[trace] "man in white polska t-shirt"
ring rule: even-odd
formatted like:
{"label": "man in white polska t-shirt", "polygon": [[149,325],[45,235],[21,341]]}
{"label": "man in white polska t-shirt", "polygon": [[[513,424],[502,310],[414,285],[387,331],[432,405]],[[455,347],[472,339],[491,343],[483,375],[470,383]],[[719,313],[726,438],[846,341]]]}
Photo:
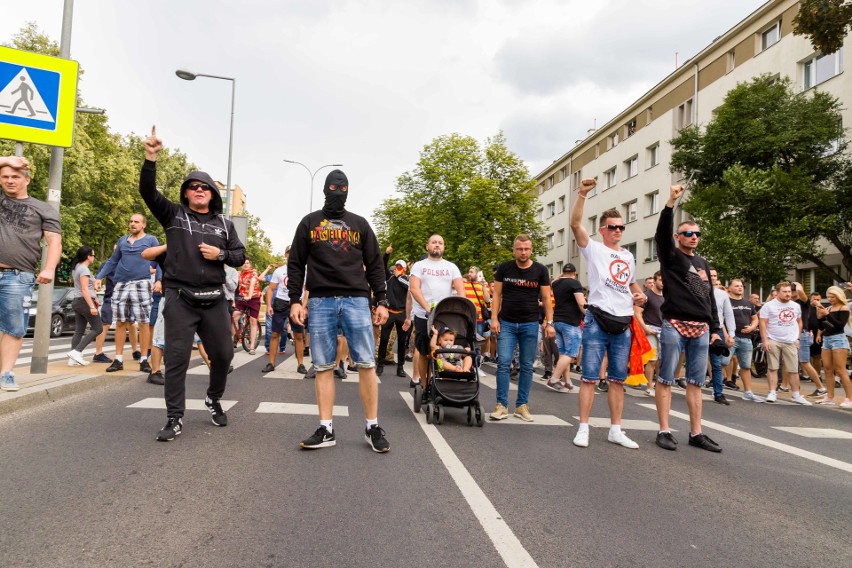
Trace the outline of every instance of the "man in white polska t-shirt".
{"label": "man in white polska t-shirt", "polygon": [[428,356],[430,352],[429,330],[427,325],[429,314],[436,303],[442,299],[451,295],[454,290],[456,295],[465,297],[464,284],[460,271],[456,265],[443,259],[444,241],[440,235],[435,234],[430,237],[426,245],[427,258],[417,262],[412,266],[409,279],[410,292],[406,307],[406,321],[402,330],[408,331],[412,315],[415,329],[415,347],[420,355],[418,363],[421,386],[425,388],[427,383],[428,365]]}
{"label": "man in white polska t-shirt", "polygon": [[[583,223],[583,211],[586,198],[596,185],[595,179],[583,179],[571,214],[570,226],[588,267],[589,306],[594,306],[614,316],[632,316],[634,303],[642,305],[647,299],[635,279],[635,257],[619,245],[625,230],[624,220],[616,210],[605,211],[601,216],[599,229],[603,244],[591,240]],[[616,335],[603,332],[590,309],[586,311],[583,338],[582,373],[579,400],[580,425],[573,443],[579,447],[587,447],[589,442],[589,420],[593,403],[595,386],[598,381],[603,356],[607,355],[608,400],[611,411],[611,427],[608,437],[609,441],[631,449],[638,449],[638,444],[628,438],[620,428],[624,397],[623,381],[627,378],[631,338],[629,328],[622,333]]]}
{"label": "man in white polska t-shirt", "polygon": [[774,403],[777,399],[778,370],[782,359],[789,379],[792,401],[805,406],[812,406],[810,402],[801,395],[798,371],[798,359],[799,339],[802,328],[801,308],[792,299],[792,291],[790,282],[782,282],[776,285],[777,297],[762,306],[759,313],[759,323],[761,339],[767,354],[769,393],[765,401]]}

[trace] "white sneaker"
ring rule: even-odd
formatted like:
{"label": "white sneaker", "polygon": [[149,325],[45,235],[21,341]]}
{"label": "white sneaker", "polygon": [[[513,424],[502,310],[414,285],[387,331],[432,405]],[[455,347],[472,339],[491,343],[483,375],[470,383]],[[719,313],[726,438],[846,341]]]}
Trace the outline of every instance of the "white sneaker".
{"label": "white sneaker", "polygon": [[770,391],[772,392],[769,392],[766,398],[765,402],[769,403],[773,403],[776,402],[777,398],[777,393],[774,391]]}
{"label": "white sneaker", "polygon": [[742,398],[749,401],[760,403],[766,402],[766,400],[750,391],[743,393]]}
{"label": "white sneaker", "polygon": [[638,449],[638,444],[627,437],[623,430],[617,433],[610,432],[608,436],[608,441],[622,446],[631,449]]}
{"label": "white sneaker", "polygon": [[69,357],[67,364],[70,367],[82,366],[77,362]]}
{"label": "white sneaker", "polygon": [[852,409],[852,399],[846,399],[838,405],[840,408],[847,409]]}
{"label": "white sneaker", "polygon": [[805,406],[810,406],[814,405],[799,393],[792,395],[791,400],[793,402]]}
{"label": "white sneaker", "polygon": [[573,441],[573,445],[580,447],[588,447],[589,443],[589,430],[583,431],[578,431]]}
{"label": "white sneaker", "polygon": [[80,352],[73,350],[67,353],[67,356],[72,360],[79,365],[84,366],[88,365],[90,363],[85,360]]}
{"label": "white sneaker", "polygon": [[650,397],[654,398],[655,396],[655,390],[656,389],[653,388],[645,390],[645,394]]}

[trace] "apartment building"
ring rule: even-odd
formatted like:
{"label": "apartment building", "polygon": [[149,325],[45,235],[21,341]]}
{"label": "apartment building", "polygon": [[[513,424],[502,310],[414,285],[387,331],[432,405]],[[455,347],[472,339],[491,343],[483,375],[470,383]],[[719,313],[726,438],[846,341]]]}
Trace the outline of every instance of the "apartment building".
{"label": "apartment building", "polygon": [[[598,215],[611,207],[621,211],[627,227],[621,244],[637,258],[637,280],[641,281],[659,269],[654,235],[660,212],[667,199],[670,185],[684,181],[668,170],[672,149],[669,142],[683,126],[708,123],[728,91],[740,83],[764,73],[789,77],[801,92],[816,88],[831,93],[842,101],[852,101],[852,79],[843,71],[848,44],[835,54],[817,54],[806,38],[792,35],[793,21],[800,2],[793,0],[773,0],[766,3],[677,69],[631,105],[576,145],[536,176],[540,218],[547,228],[547,249],[537,259],[548,267],[553,275],[559,275],[565,262],[574,263],[584,284],[586,269],[569,226],[569,211],[582,178],[595,177],[599,183],[584,205],[585,224],[592,238],[597,238]],[[824,291],[832,282],[830,277],[812,265],[802,265],[792,275],[808,289]],[[839,254],[829,249],[826,258],[830,265],[840,265]],[[846,108],[843,115],[844,126],[852,125],[852,109]],[[675,223],[682,221],[685,214],[677,209]]]}

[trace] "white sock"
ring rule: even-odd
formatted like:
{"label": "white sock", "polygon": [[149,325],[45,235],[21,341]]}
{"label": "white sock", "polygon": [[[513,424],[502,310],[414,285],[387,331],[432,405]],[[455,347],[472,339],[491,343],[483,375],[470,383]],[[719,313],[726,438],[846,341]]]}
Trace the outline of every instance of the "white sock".
{"label": "white sock", "polygon": [[791,396],[794,398],[800,396],[800,391],[792,391]]}
{"label": "white sock", "polygon": [[773,389],[769,392],[772,394],[776,394],[776,390],[774,389]]}
{"label": "white sock", "polygon": [[616,434],[621,433],[621,427],[620,425],[612,424],[610,428],[610,434]]}
{"label": "white sock", "polygon": [[578,433],[587,432],[589,431],[589,424],[587,423],[580,423],[578,427]]}
{"label": "white sock", "polygon": [[118,354],[114,356],[114,358],[116,361],[123,362],[123,355],[118,355]]}
{"label": "white sock", "polygon": [[332,420],[320,420],[321,426],[325,427],[328,431],[329,433],[333,433]]}
{"label": "white sock", "polygon": [[378,423],[378,422],[377,418],[373,419],[366,419],[366,429],[369,430],[372,426],[376,425],[377,427]]}
{"label": "white sock", "polygon": [[140,363],[145,362],[149,359],[148,358],[147,356],[141,356],[140,359]]}

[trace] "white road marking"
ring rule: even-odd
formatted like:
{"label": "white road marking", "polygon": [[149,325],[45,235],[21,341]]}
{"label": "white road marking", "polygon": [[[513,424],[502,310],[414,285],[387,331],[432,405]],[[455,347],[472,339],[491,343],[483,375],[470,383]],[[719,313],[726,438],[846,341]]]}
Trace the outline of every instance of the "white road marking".
{"label": "white road marking", "polygon": [[[289,414],[318,416],[318,408],[316,404],[303,404],[291,403],[269,402],[260,402],[255,412],[260,413]],[[333,406],[333,415],[337,417],[349,417],[348,406]]]}
{"label": "white road marking", "polygon": [[[708,428],[712,429],[774,449],[847,472],[852,473],[852,463],[845,462],[791,446],[758,436],[746,433],[724,425],[712,422],[706,420],[702,420],[702,425]],[[675,411],[670,411],[670,416],[689,421],[689,415]],[[640,406],[648,408],[656,411],[656,406],[648,404],[637,404]]]}
{"label": "white road marking", "polygon": [[[166,409],[165,399],[161,398],[147,398],[127,406],[127,408],[158,409]],[[208,410],[204,403],[204,399],[186,399],[186,410]],[[229,400],[219,400],[223,410],[227,411],[235,405],[239,401]]]}
{"label": "white road marking", "polygon": [[[486,412],[485,419],[491,424],[500,425],[502,424],[536,426],[572,426],[571,424],[553,415],[544,415],[532,414],[534,421],[532,422],[527,422],[511,415],[506,420],[489,420]],[[460,412],[466,412],[463,408]]]}
{"label": "white road marking", "polygon": [[[658,423],[647,420],[631,420],[623,419],[621,425],[624,430],[634,430],[659,431]],[[591,427],[602,428],[610,428],[611,422],[609,418],[590,417],[589,424]],[[579,422],[579,416],[572,417]]]}
{"label": "white road marking", "polygon": [[852,433],[840,430],[823,428],[786,427],[772,427],[775,429],[787,432],[808,438],[837,439],[852,439]]}
{"label": "white road marking", "polygon": [[[263,355],[255,355],[253,356],[241,349],[236,351],[233,359],[231,365],[236,369],[248,363],[263,357]],[[205,376],[209,375],[209,368],[202,362],[201,364],[188,370],[187,375],[201,375]]]}
{"label": "white road marking", "polygon": [[[496,376],[490,375],[483,372],[480,368],[480,384],[488,387],[495,390],[497,389]],[[511,391],[517,391],[518,389],[517,384],[511,381],[510,380],[509,389]]]}
{"label": "white road marking", "polygon": [[536,562],[526,550],[458,457],[434,425],[427,424],[423,413],[413,413],[413,398],[409,392],[400,392],[433,447],[499,554],[508,568],[528,568],[537,567]]}

